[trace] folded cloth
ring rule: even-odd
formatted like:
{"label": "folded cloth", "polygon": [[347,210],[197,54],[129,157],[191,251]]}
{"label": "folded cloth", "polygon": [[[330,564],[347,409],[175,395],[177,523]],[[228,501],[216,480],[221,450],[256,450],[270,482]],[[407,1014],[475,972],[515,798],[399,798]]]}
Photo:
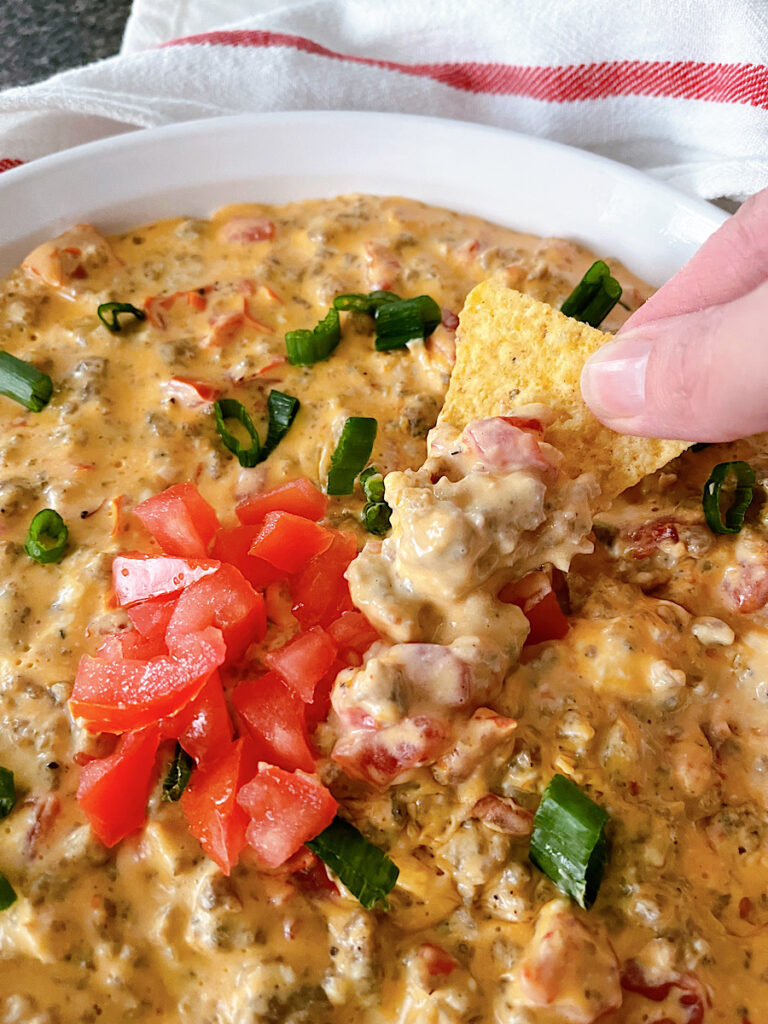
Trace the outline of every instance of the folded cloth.
{"label": "folded cloth", "polygon": [[[0,94],[0,170],[85,141],[135,128],[245,111],[316,109],[391,110],[482,122],[564,142],[634,165],[684,190],[709,198],[719,196],[741,199],[768,184],[768,8],[763,0],[637,0],[628,6],[603,0],[433,0],[422,4],[407,0],[305,0],[293,3],[264,0],[135,0],[121,55]],[[364,138],[339,143],[364,146]]]}

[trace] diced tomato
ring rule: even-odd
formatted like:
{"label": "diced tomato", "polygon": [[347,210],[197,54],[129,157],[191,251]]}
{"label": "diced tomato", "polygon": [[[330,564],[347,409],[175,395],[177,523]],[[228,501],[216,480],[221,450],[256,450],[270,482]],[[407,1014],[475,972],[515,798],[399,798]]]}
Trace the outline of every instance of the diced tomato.
{"label": "diced tomato", "polygon": [[167,627],[177,602],[177,594],[150,599],[137,603],[126,609],[128,615],[136,629],[141,633],[149,637],[160,637],[164,644]]}
{"label": "diced tomato", "polygon": [[530,417],[502,416],[501,419],[505,422],[521,430],[527,431],[541,435],[545,432],[541,420]]}
{"label": "diced tomato", "polygon": [[421,986],[428,992],[433,992],[439,980],[448,976],[458,967],[457,961],[439,946],[426,942],[421,944],[418,953],[418,973]]}
{"label": "diced tomato", "polygon": [[201,495],[193,483],[187,482],[173,486],[137,505],[133,511],[157,541],[164,553],[193,558],[206,558],[213,537],[220,526],[216,513],[211,506]]}
{"label": "diced tomato", "polygon": [[218,672],[213,672],[199,694],[184,710],[164,724],[164,737],[177,739],[186,753],[193,757],[198,766],[202,763],[215,760],[226,751],[233,738],[233,725]]}
{"label": "diced tomato", "polygon": [[265,664],[277,673],[298,695],[306,703],[311,703],[316,685],[329,670],[336,657],[337,647],[328,634],[319,627],[313,627],[307,631],[296,636],[281,648],[268,652],[264,657]]}
{"label": "diced tomato", "polygon": [[555,467],[540,446],[540,439],[530,432],[529,428],[523,429],[512,421],[516,418],[496,416],[476,421],[467,426],[462,435],[464,441],[468,448],[475,451],[483,463],[491,470],[510,472],[522,469],[535,469],[547,473],[552,473]]}
{"label": "diced tomato", "polygon": [[242,313],[231,313],[213,317],[209,321],[209,330],[202,343],[206,346],[224,347],[234,340],[244,323],[244,317]]}
{"label": "diced tomato", "polygon": [[251,217],[244,215],[240,216],[234,216],[224,224],[220,231],[220,236],[223,241],[234,243],[242,243],[273,239],[275,234],[275,227],[274,222],[265,217]]}
{"label": "diced tomato", "polygon": [[327,511],[328,499],[308,478],[300,477],[275,489],[248,497],[237,506],[236,513],[239,520],[245,524],[253,524],[262,523],[268,512],[283,511],[315,521],[321,520]]}
{"label": "diced tomato", "polygon": [[113,661],[125,659],[146,660],[168,654],[167,646],[162,635],[155,634],[147,636],[136,630],[128,630],[121,633],[107,634],[96,653],[96,657],[104,660]]}
{"label": "diced tomato", "polygon": [[344,612],[354,610],[344,573],[357,553],[357,543],[353,534],[333,531],[331,543],[327,550],[312,558],[306,567],[297,576],[292,585],[294,600],[293,612],[304,629],[317,624],[327,627]]}
{"label": "diced tomato", "polygon": [[181,797],[180,803],[191,833],[196,837],[207,854],[221,869],[225,875],[230,875],[246,843],[247,814],[237,803],[236,796],[242,786],[256,771],[258,760],[248,738],[240,738],[231,744],[219,757],[196,770]]}
{"label": "diced tomato", "polygon": [[237,800],[251,818],[246,831],[247,842],[255,851],[260,861],[268,867],[275,868],[287,861],[306,842],[316,836],[332,823],[338,807],[337,802],[326,788],[315,778],[302,772],[288,772],[269,764],[259,763],[257,775],[240,790]]}
{"label": "diced tomato", "polygon": [[283,577],[284,573],[263,559],[249,554],[250,548],[260,531],[260,525],[241,525],[234,527],[221,529],[216,533],[211,553],[214,557],[237,568],[254,588],[261,590]]}
{"label": "diced tomato", "polygon": [[309,745],[303,703],[294,691],[272,671],[257,679],[239,683],[232,696],[233,706],[251,734],[261,758],[288,770],[298,768],[311,773],[314,769],[314,759]]}
{"label": "diced tomato", "polygon": [[331,756],[351,778],[360,779],[380,788],[385,788],[401,778],[414,768],[432,763],[440,757],[451,743],[451,733],[447,723],[435,717],[424,715],[415,715],[384,729],[357,729],[336,743]]}
{"label": "diced tomato", "polygon": [[164,655],[145,661],[135,660],[109,661],[84,655],[80,660],[70,702],[72,716],[83,718],[88,730],[118,733],[141,728],[178,713],[197,696],[211,673],[224,662],[226,651],[220,630],[209,628],[180,638],[173,655]]}
{"label": "diced tomato", "polygon": [[111,847],[144,824],[146,813],[146,806],[155,777],[155,761],[159,740],[158,728],[151,727],[138,732],[128,732],[123,735],[114,753],[107,757],[94,759],[81,768],[77,799],[94,832],[105,846]]}
{"label": "diced tomato", "polygon": [[[675,975],[670,979],[660,983],[648,983],[642,966],[636,961],[631,959],[626,963],[621,975],[621,987],[626,991],[638,994],[651,1001],[660,1002],[668,998],[674,988],[681,991],[678,1001],[680,1008],[686,1011],[685,1024],[703,1024],[705,1012],[703,988],[693,975]],[[661,1020],[656,1024],[664,1024]]]}
{"label": "diced tomato", "polygon": [[333,539],[333,533],[311,520],[283,511],[273,511],[266,514],[258,535],[251,546],[250,553],[264,559],[273,565],[287,573],[295,573],[304,569],[313,557],[325,551],[330,545]]}
{"label": "diced tomato", "polygon": [[[168,395],[187,408],[199,408],[213,403],[221,394],[221,390],[208,382],[180,376],[175,376],[167,381],[164,386]],[[206,299],[201,297],[204,304]]]}
{"label": "diced tomato", "polygon": [[221,631],[227,651],[227,662],[237,661],[252,643],[263,638],[266,631],[266,618],[263,596],[255,592],[239,571],[231,565],[223,564],[213,575],[204,577],[186,587],[179,598],[168,625],[165,639],[172,653],[186,635],[214,626]]}
{"label": "diced tomato", "polygon": [[648,558],[656,552],[663,541],[669,540],[677,544],[679,537],[677,527],[678,523],[671,517],[662,517],[629,530],[625,534],[628,544],[628,554],[633,558],[638,560]]}
{"label": "diced tomato", "polygon": [[306,705],[305,712],[305,718],[310,735],[319,724],[327,719],[331,706],[331,696],[334,684],[338,673],[349,666],[337,658],[322,679],[317,683],[311,704]]}
{"label": "diced tomato", "polygon": [[113,586],[119,605],[124,606],[159,596],[176,593],[193,582],[216,571],[221,563],[211,559],[186,559],[178,557],[147,555],[137,552],[115,556],[112,565]]}
{"label": "diced tomato", "polygon": [[548,575],[542,572],[535,572],[529,574],[517,583],[506,585],[498,594],[500,601],[517,605],[522,610],[529,622],[530,630],[524,645],[528,646],[564,637],[569,629],[569,623],[560,606]]}
{"label": "diced tomato", "polygon": [[[329,875],[325,865],[314,853],[305,847],[306,858],[302,858],[302,863],[294,873],[293,877],[303,890],[315,896],[332,895],[339,895],[339,888]],[[301,856],[301,851],[296,856]]]}
{"label": "diced tomato", "polygon": [[368,621],[362,612],[355,610],[345,612],[327,627],[328,632],[340,651],[352,651],[362,656],[374,642],[380,639],[379,634]]}
{"label": "diced tomato", "polygon": [[768,601],[768,566],[760,563],[741,563],[727,570],[723,582],[723,588],[733,608],[743,613],[752,613],[764,607]]}

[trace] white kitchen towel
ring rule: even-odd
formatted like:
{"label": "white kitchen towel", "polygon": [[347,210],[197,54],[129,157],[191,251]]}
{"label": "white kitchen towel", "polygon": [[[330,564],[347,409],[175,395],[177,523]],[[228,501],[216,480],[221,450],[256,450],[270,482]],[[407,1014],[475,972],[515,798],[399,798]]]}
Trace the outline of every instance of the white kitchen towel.
{"label": "white kitchen towel", "polygon": [[[764,0],[640,0],[627,5],[607,0],[286,0],[136,0],[122,55],[56,76],[44,82],[0,92],[0,170],[94,138],[141,127],[244,111],[339,109],[406,111],[493,124],[579,146],[644,169],[678,187],[704,197],[729,196],[740,200],[768,183],[768,3]],[[246,11],[248,16],[217,27],[215,17],[234,18]],[[338,140],[353,151],[365,138]]]}

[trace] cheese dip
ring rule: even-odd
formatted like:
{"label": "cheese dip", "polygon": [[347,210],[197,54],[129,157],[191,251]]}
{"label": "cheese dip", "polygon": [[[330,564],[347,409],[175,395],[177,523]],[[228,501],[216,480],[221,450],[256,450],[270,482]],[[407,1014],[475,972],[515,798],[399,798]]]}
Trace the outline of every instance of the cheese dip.
{"label": "cheese dip", "polygon": [[[133,1020],[191,1024],[477,1023],[482,1024],[762,1024],[768,1002],[768,749],[768,541],[759,508],[737,536],[714,536],[704,523],[700,493],[713,464],[748,458],[762,484],[768,469],[761,438],[689,453],[623,495],[592,524],[593,478],[565,479],[555,450],[518,423],[546,421],[546,409],[517,409],[518,426],[482,421],[457,434],[435,424],[450,377],[458,313],[471,287],[492,276],[557,307],[596,257],[575,243],[526,235],[404,199],[356,195],[280,206],[228,206],[208,220],[177,219],[146,225],[108,240],[85,224],[36,249],[0,286],[0,347],[51,375],[55,394],[39,414],[0,398],[0,723],[0,765],[15,774],[17,803],[0,825],[0,868],[18,897],[0,916],[0,1024],[109,1024]],[[131,623],[111,597],[111,563],[119,552],[158,550],[130,509],[173,484],[191,480],[228,525],[238,502],[303,475],[323,487],[344,423],[351,416],[375,418],[379,427],[370,461],[384,474],[394,528],[384,540],[371,540],[361,525],[362,494],[331,498],[325,523],[369,543],[347,572],[352,596],[383,639],[335,681],[330,719],[315,731],[319,771],[347,818],[400,868],[388,909],[365,910],[343,885],[316,885],[307,873],[263,869],[247,850],[228,878],[204,853],[178,807],[153,789],[145,827],[109,850],[95,837],[75,798],[81,766],[111,751],[110,739],[87,732],[67,707],[79,660]],[[533,813],[556,772],[580,786],[610,814],[610,859],[597,900],[588,912],[571,903],[527,858]],[[285,333],[316,326],[336,295],[384,290],[436,300],[443,320],[427,339],[392,352],[375,351],[370,316],[344,313],[341,342],[329,358],[306,368],[286,362]],[[263,433],[272,388],[300,398],[299,414],[273,453],[255,468],[243,468],[222,444],[210,406],[217,396],[238,399]],[[529,625],[519,603],[498,601],[499,588],[533,576],[557,593],[569,626],[563,638],[525,646]],[[37,564],[23,549],[31,518],[43,508],[56,509],[69,528],[69,547],[58,564]],[[251,673],[298,628],[280,587],[267,594],[268,635],[247,653]],[[614,331],[651,291],[619,264],[608,260],[625,293],[603,326]],[[130,303],[147,314],[110,333],[95,311],[107,302]],[[161,747],[163,771],[174,749]]]}

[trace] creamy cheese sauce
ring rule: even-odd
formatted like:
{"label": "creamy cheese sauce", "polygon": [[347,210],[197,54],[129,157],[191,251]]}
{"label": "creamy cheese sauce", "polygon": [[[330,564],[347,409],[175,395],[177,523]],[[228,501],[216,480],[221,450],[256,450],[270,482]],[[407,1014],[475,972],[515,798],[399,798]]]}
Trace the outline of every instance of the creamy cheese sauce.
{"label": "creamy cheese sauce", "polygon": [[[107,241],[83,226],[38,251],[0,286],[0,346],[49,372],[57,389],[49,406],[37,416],[4,399],[0,403],[0,617],[0,764],[16,772],[19,803],[0,825],[0,867],[20,896],[0,917],[0,1021],[4,1024],[145,1020],[201,1024],[497,1021],[506,1024],[590,1024],[598,1018],[625,1024],[759,1024],[768,987],[766,802],[768,798],[768,540],[758,517],[737,537],[714,537],[703,524],[699,495],[713,463],[744,456],[768,479],[768,461],[758,440],[691,453],[618,500],[595,524],[595,551],[583,535],[591,482],[564,482],[531,467],[473,482],[472,464],[449,465],[454,439],[433,438],[434,490],[417,475],[452,369],[454,320],[470,287],[493,274],[547,302],[560,303],[594,258],[575,244],[535,238],[407,200],[352,196],[272,207],[230,206],[209,220],[165,220]],[[75,802],[76,754],[101,749],[70,717],[67,702],[79,657],[128,620],[107,602],[113,554],[152,545],[129,509],[172,483],[193,479],[226,524],[238,499],[302,474],[322,483],[343,422],[350,415],[375,416],[380,425],[372,460],[385,474],[395,513],[393,534],[352,565],[352,592],[387,640],[337,683],[334,718],[317,736],[327,753],[344,738],[344,711],[357,706],[404,731],[411,746],[428,734],[421,720],[438,708],[447,725],[430,757],[380,786],[326,761],[323,770],[349,819],[391,855],[401,870],[389,913],[364,911],[352,897],[315,894],[287,875],[262,873],[247,855],[226,879],[188,834],[180,809],[152,795],[147,828],[108,852],[92,835]],[[612,856],[598,902],[588,914],[568,904],[526,858],[532,811],[555,770],[586,788],[611,814]],[[405,296],[427,293],[444,309],[443,323],[428,341],[395,353],[375,353],[368,317],[345,315],[342,342],[330,360],[305,369],[285,364],[284,332],[315,325],[337,293],[387,287]],[[243,402],[262,430],[271,387],[299,396],[302,409],[284,441],[262,466],[244,471],[219,443],[210,409],[210,389]],[[562,589],[571,626],[564,640],[522,649],[526,627],[522,612],[487,595],[544,558],[567,570]],[[70,528],[71,548],[59,565],[35,565],[22,550],[29,520],[43,507],[57,508]],[[151,296],[150,319],[111,335],[95,316],[101,301],[143,302]],[[626,295],[604,326],[614,330],[649,290],[614,262]],[[332,500],[328,521],[359,534],[360,497]],[[654,998],[618,982],[629,961],[637,961]],[[281,644],[286,632],[273,623],[265,646]],[[452,958],[449,972],[434,969],[434,955]]]}

